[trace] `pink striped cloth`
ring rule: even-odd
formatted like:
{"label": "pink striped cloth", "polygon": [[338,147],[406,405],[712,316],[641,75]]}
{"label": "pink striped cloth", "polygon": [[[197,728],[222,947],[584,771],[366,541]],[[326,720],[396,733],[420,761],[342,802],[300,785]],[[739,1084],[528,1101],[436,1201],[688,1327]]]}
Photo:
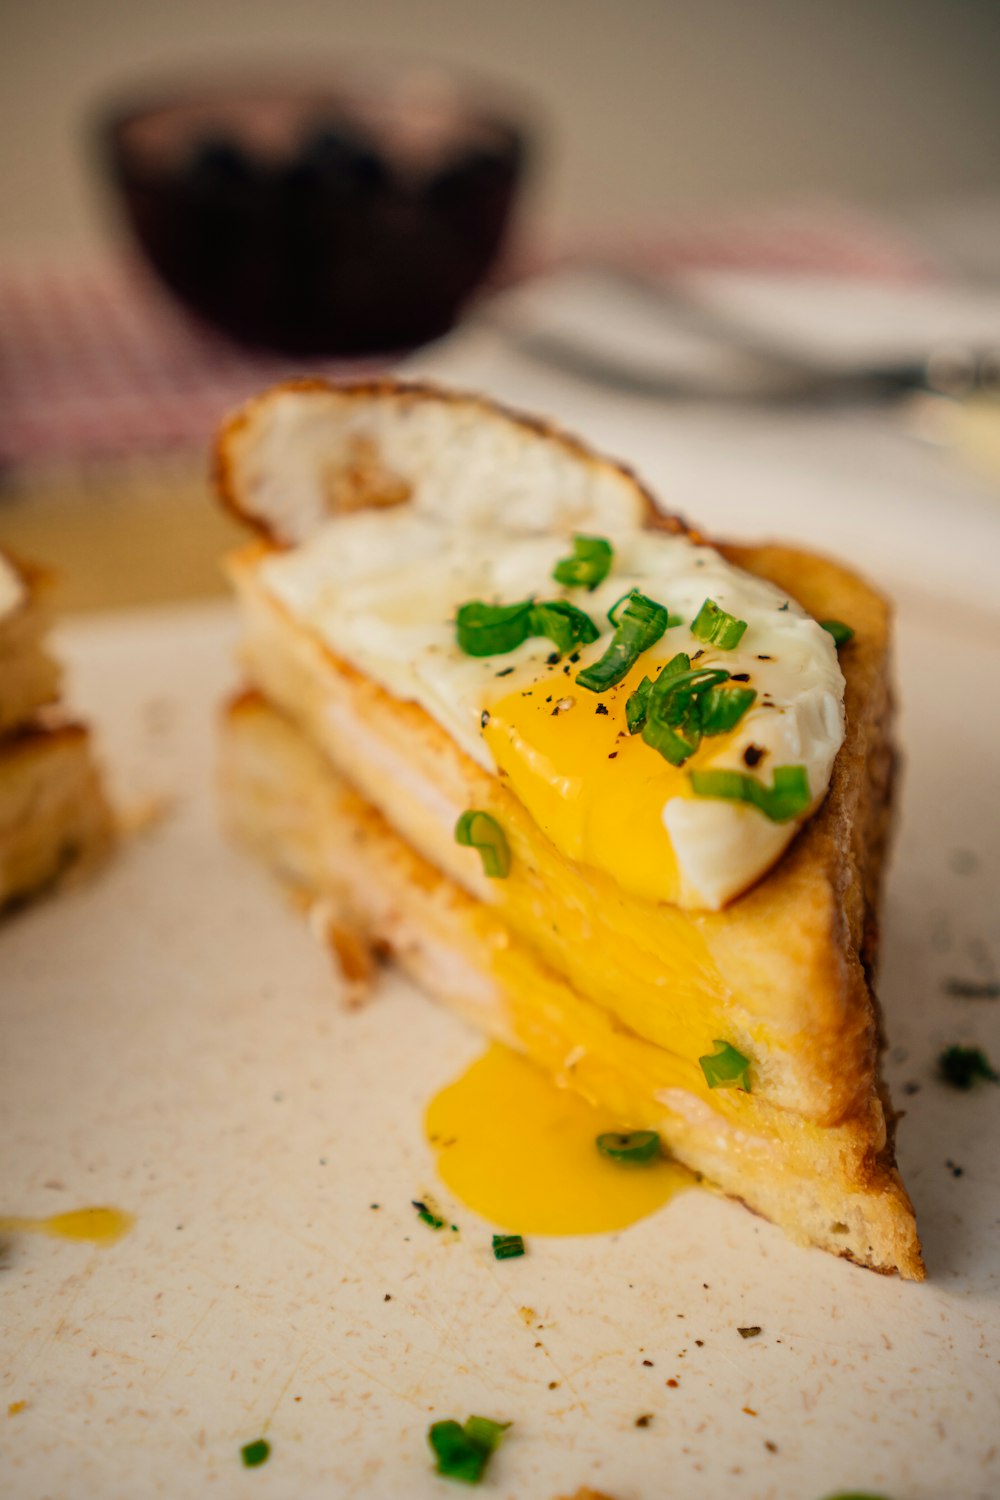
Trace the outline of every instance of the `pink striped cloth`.
{"label": "pink striped cloth", "polygon": [[[51,463],[75,463],[189,447],[204,448],[223,413],[269,383],[298,374],[348,375],[380,367],[377,362],[347,364],[329,359],[293,359],[245,350],[196,322],[163,293],[140,264],[112,262],[40,263],[0,268],[0,467],[8,469]],[[892,230],[848,208],[815,206],[677,225],[670,230],[578,246],[571,255],[557,248],[509,270],[507,279],[559,265],[586,253],[664,274],[695,267],[820,273],[881,279],[921,279],[933,270],[924,257]]]}

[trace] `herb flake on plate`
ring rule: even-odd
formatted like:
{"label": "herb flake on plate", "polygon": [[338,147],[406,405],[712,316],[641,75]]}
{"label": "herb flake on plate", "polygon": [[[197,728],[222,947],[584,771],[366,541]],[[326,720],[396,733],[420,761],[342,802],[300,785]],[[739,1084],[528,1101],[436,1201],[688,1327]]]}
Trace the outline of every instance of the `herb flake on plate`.
{"label": "herb flake on plate", "polygon": [[463,1425],[451,1419],[433,1423],[428,1431],[427,1439],[435,1455],[437,1472],[444,1476],[469,1484],[478,1484],[482,1479],[489,1460],[511,1423],[499,1423],[487,1418],[471,1415]]}

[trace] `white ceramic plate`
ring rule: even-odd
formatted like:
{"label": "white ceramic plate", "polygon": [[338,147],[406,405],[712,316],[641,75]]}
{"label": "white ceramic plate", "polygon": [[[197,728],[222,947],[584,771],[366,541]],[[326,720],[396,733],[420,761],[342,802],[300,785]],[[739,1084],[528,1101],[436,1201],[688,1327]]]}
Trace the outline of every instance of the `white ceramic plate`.
{"label": "white ceramic plate", "polygon": [[[215,706],[232,680],[233,619],[220,607],[98,617],[64,631],[76,699],[98,724],[121,801],[170,796],[170,816],[132,840],[98,878],[11,919],[0,932],[2,1212],[41,1215],[98,1203],[135,1213],[135,1231],[109,1249],[31,1236],[9,1238],[0,1261],[0,1463],[9,1500],[230,1496],[311,1500],[429,1500],[460,1492],[433,1473],[424,1434],[431,1420],[476,1412],[513,1423],[483,1490],[504,1500],[551,1500],[588,1484],[620,1500],[815,1500],[835,1490],[868,1490],[900,1500],[991,1500],[1000,1490],[1000,1087],[959,1095],[934,1082],[935,1054],[949,1041],[975,1041],[1000,1058],[1000,1003],[950,998],[948,979],[996,979],[1000,709],[1000,613],[969,576],[996,566],[1000,527],[983,494],[955,492],[971,520],[911,536],[900,498],[908,483],[904,442],[869,416],[788,425],[785,449],[801,483],[793,486],[772,428],[700,414],[630,410],[617,435],[606,411],[595,438],[665,475],[680,453],[678,499],[705,526],[816,539],[838,468],[864,467],[866,501],[845,490],[834,530],[857,518],[855,553],[898,594],[906,792],[887,905],[882,992],[892,1046],[887,1071],[905,1117],[898,1152],[922,1228],[930,1279],[919,1286],[881,1278],[789,1241],[736,1205],[696,1191],[620,1235],[533,1242],[524,1260],[494,1263],[487,1224],[449,1202],[460,1236],[438,1237],[415,1220],[410,1200],[437,1188],[420,1121],[427,1098],[477,1053],[479,1042],[395,977],[364,1012],[342,1012],[327,959],[266,876],[218,835],[211,787]],[[736,527],[739,487],[706,487],[721,445],[744,442],[745,524]],[[532,399],[586,428],[595,398],[566,387]],[[471,359],[452,373],[508,394],[525,372],[482,371]],[[925,522],[946,473],[934,455],[912,513]],[[273,1447],[266,1466],[243,1470],[238,1449],[264,1433]],[[774,510],[773,488],[800,495],[802,512]]]}

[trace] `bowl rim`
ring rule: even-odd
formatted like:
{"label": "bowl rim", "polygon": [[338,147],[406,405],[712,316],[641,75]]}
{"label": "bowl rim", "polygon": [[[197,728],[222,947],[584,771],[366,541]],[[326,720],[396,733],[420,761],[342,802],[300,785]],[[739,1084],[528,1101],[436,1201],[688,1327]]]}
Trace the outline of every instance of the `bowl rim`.
{"label": "bowl rim", "polygon": [[467,120],[484,123],[496,130],[521,166],[528,147],[536,147],[541,109],[518,85],[442,60],[382,51],[335,52],[325,61],[244,59],[237,61],[157,68],[109,92],[90,109],[94,133],[106,153],[119,163],[128,155],[125,133],[136,122],[177,106],[225,101],[252,93],[262,97],[336,98],[338,80],[349,83],[343,96],[358,92],[358,84],[366,79],[385,88],[423,80],[447,93]]}

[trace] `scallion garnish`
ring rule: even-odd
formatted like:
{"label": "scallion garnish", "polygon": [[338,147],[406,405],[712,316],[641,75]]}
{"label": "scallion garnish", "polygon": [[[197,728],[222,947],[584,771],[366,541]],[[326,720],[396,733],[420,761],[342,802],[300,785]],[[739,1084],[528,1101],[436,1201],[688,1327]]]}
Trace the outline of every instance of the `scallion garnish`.
{"label": "scallion garnish", "polygon": [[649,693],[653,685],[649,677],[644,677],[627,700],[625,709],[627,729],[630,735],[634,735],[642,730],[646,717]]}
{"label": "scallion garnish", "polygon": [[551,640],[562,654],[566,654],[578,646],[590,644],[598,638],[600,632],[590,616],[567,601],[555,600],[534,605],[530,611],[528,635],[533,636],[543,636]]}
{"label": "scallion garnish", "polygon": [[523,643],[529,637],[533,600],[527,600],[508,605],[491,605],[478,600],[461,605],[456,614],[456,632],[458,645],[465,654],[476,657],[507,653]]}
{"label": "scallion garnish", "polygon": [[868,1491],[864,1492],[853,1491],[849,1492],[838,1492],[834,1494],[826,1496],[824,1500],[889,1500],[884,1494],[877,1494]]}
{"label": "scallion garnish", "polygon": [[657,1158],[660,1152],[660,1137],[656,1131],[648,1130],[629,1132],[611,1132],[603,1133],[596,1138],[596,1144],[599,1151],[610,1159],[620,1163],[637,1165],[646,1164]]}
{"label": "scallion garnish", "polygon": [[840,621],[833,619],[819,621],[820,626],[832,636],[837,649],[846,644],[852,639],[855,633],[853,628]]}
{"label": "scallion garnish", "polygon": [[[607,612],[607,617],[610,623],[614,626],[618,625],[621,610],[637,591],[632,587],[623,593],[612,605]],[[669,621],[669,610],[667,616]]]}
{"label": "scallion garnish", "polygon": [[714,600],[706,599],[690,627],[693,635],[702,642],[715,645],[722,649],[734,649],[739,643],[747,628],[747,622],[738,619],[724,610]]}
{"label": "scallion garnish", "polygon": [[773,784],[770,788],[754,777],[736,770],[721,769],[695,770],[690,773],[692,789],[696,796],[742,802],[756,807],[771,821],[779,823],[790,821],[805,811],[811,800],[807,771],[800,765],[775,767]]}
{"label": "scallion garnish", "polygon": [[570,587],[585,587],[592,591],[609,573],[613,558],[613,548],[605,538],[577,534],[573,538],[573,555],[558,560],[552,575],[557,582]]}
{"label": "scallion garnish", "polygon": [[492,816],[484,811],[472,809],[462,813],[455,826],[454,837],[459,845],[476,848],[480,855],[484,874],[490,878],[505,878],[509,873],[511,861],[509,847],[502,828]]}
{"label": "scallion garnish", "polygon": [[677,653],[662,669],[647,695],[645,721],[642,728],[643,739],[673,765],[680,766],[698,749],[702,738],[701,697],[707,690],[726,681],[729,673],[721,669],[693,668],[687,653]]}
{"label": "scallion garnish", "polygon": [[545,637],[552,640],[563,654],[577,646],[589,644],[598,638],[600,632],[588,614],[563,599],[537,603],[530,599],[509,605],[493,605],[480,601],[470,601],[459,608],[456,615],[456,638],[461,651],[475,657],[505,654],[515,649],[531,637]]}
{"label": "scallion garnish", "polygon": [[503,1235],[493,1234],[492,1239],[492,1248],[495,1259],[502,1260],[521,1257],[526,1253],[523,1237],[519,1234],[511,1234]]}
{"label": "scallion garnish", "polygon": [[701,729],[704,736],[713,736],[728,732],[734,728],[757,698],[756,690],[731,682],[710,686],[700,698]]}
{"label": "scallion garnish", "polygon": [[435,1455],[437,1473],[470,1484],[480,1483],[490,1457],[500,1442],[510,1423],[499,1423],[483,1417],[470,1416],[463,1426],[453,1420],[438,1421],[430,1426],[428,1433],[428,1441]]}
{"label": "scallion garnish", "polygon": [[722,669],[692,667],[687,653],[677,653],[662,669],[654,683],[645,677],[626,702],[626,724],[630,735],[642,732],[644,740],[674,765],[682,765],[698,748],[702,737],[721,734],[733,729],[756,699],[756,691],[730,681],[728,672]]}
{"label": "scallion garnish", "polygon": [[674,726],[651,710],[648,714],[642,729],[643,741],[657,751],[672,765],[680,767],[697,751],[701,738],[701,733],[694,713],[690,713]]}
{"label": "scallion garnish", "polygon": [[259,1439],[245,1445],[241,1449],[241,1457],[245,1467],[257,1467],[266,1462],[270,1454],[270,1444],[264,1439]]}
{"label": "scallion garnish", "polygon": [[615,628],[615,635],[601,658],[577,674],[576,681],[582,686],[597,693],[605,692],[624,678],[639,656],[658,641],[667,627],[669,614],[666,608],[634,589],[617,602],[609,613],[609,619]]}
{"label": "scallion garnish", "polygon": [[736,1087],[748,1092],[752,1091],[749,1076],[750,1060],[731,1045],[723,1040],[716,1039],[712,1042],[716,1049],[715,1053],[699,1057],[699,1062],[710,1089]]}
{"label": "scallion garnish", "polygon": [[417,1212],[417,1218],[433,1229],[438,1230],[444,1227],[445,1220],[433,1212],[426,1202],[419,1200],[412,1200],[412,1205]]}
{"label": "scallion garnish", "polygon": [[942,1081],[961,1091],[969,1091],[978,1080],[1000,1082],[1000,1077],[980,1048],[957,1045],[952,1045],[942,1051],[938,1059],[938,1075]]}

